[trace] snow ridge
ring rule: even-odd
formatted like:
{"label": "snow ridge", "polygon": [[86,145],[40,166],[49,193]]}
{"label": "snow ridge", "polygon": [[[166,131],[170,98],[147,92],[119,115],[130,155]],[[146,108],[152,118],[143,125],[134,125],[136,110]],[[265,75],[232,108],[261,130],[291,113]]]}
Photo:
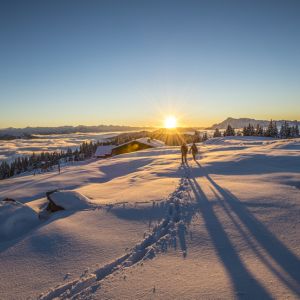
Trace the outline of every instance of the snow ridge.
{"label": "snow ridge", "polygon": [[[153,228],[152,232],[148,235],[128,253],[107,264],[91,273],[87,272],[81,276],[81,278],[57,287],[44,294],[40,295],[38,299],[40,300],[61,299],[84,299],[98,287],[100,281],[117,271],[130,267],[146,259],[151,259],[159,252],[164,252],[168,247],[173,245],[176,249],[176,236],[178,232],[179,240],[181,240],[180,236],[185,229],[186,222],[190,219],[191,213],[189,199],[187,195],[188,180],[185,176],[180,181],[178,186],[174,192],[170,195],[166,201],[166,216],[162,221]],[[185,247],[181,247],[184,256],[186,255],[185,251]]]}

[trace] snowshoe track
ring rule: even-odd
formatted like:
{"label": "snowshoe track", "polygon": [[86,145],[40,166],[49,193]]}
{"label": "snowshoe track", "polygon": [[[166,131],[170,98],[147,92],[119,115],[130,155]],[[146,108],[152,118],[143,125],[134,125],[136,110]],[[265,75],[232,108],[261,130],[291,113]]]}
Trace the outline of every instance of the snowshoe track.
{"label": "snowshoe track", "polygon": [[186,177],[181,179],[177,188],[168,198],[166,202],[166,216],[159,224],[154,227],[151,233],[147,236],[128,253],[107,264],[91,273],[82,275],[81,278],[57,287],[38,297],[39,300],[62,299],[87,299],[93,288],[98,286],[100,281],[117,271],[130,267],[144,260],[153,258],[157,252],[164,251],[173,241],[175,235],[176,239],[176,225],[184,226],[187,215],[190,214],[189,203],[185,194],[188,184]]}

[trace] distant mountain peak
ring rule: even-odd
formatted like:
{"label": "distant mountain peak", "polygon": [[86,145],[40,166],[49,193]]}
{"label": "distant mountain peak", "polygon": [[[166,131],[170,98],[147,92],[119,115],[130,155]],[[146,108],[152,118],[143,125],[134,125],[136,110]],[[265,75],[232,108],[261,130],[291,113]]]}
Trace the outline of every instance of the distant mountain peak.
{"label": "distant mountain peak", "polygon": [[[223,121],[219,123],[215,124],[208,128],[209,129],[213,129],[213,130],[217,128],[220,129],[226,129],[228,125],[230,125],[234,128],[242,128],[247,125],[250,124],[254,126],[258,126],[256,125],[258,124],[263,127],[267,127],[270,121],[271,120],[258,120],[250,118],[236,118],[228,117]],[[277,126],[279,126],[286,121],[291,125],[295,125],[298,121],[284,120],[274,120],[277,124]]]}

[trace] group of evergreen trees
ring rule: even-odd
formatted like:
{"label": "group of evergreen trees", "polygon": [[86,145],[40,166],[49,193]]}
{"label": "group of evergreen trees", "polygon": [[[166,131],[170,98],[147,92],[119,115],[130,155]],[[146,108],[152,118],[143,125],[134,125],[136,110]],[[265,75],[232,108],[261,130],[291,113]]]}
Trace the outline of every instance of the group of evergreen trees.
{"label": "group of evergreen trees", "polygon": [[230,136],[234,136],[238,133],[236,133],[234,128],[230,125],[228,125],[226,129],[223,133],[222,135],[221,131],[217,128],[216,128],[214,133],[213,136],[214,137]]}
{"label": "group of evergreen trees", "polygon": [[297,123],[295,126],[291,126],[285,121],[282,125],[280,130],[279,135],[282,138],[288,138],[299,137],[299,127]]}
{"label": "group of evergreen trees", "polygon": [[262,127],[258,124],[257,125],[255,128],[253,125],[249,124],[249,125],[244,127],[242,132],[243,136],[264,136],[264,131]]}
{"label": "group of evergreen trees", "polygon": [[223,134],[223,136],[235,136],[236,134],[235,129],[230,125],[229,124]]}
{"label": "group of evergreen trees", "polygon": [[278,137],[278,128],[276,122],[275,122],[271,120],[266,130],[265,130],[263,135],[267,137],[274,137],[274,138]]}
{"label": "group of evergreen trees", "polygon": [[84,142],[80,145],[79,149],[73,151],[70,147],[66,151],[42,152],[38,154],[33,153],[30,157],[27,156],[19,157],[10,163],[2,161],[0,165],[0,180],[5,179],[24,172],[31,171],[46,171],[50,169],[54,166],[62,162],[74,161],[78,161],[86,159],[92,157],[100,143],[90,141],[92,142]]}
{"label": "group of evergreen trees", "polygon": [[288,122],[285,121],[282,125],[280,130],[278,133],[277,123],[271,120],[267,128],[263,129],[258,123],[256,127],[250,124],[249,125],[244,127],[242,131],[243,132],[238,131],[236,132],[234,128],[233,129],[231,125],[228,125],[228,126],[224,132],[222,136],[222,134],[218,128],[214,131],[213,137],[230,136],[240,135],[247,136],[261,136],[279,138],[288,138],[299,137],[299,128],[298,124],[294,125],[295,126],[290,126]]}

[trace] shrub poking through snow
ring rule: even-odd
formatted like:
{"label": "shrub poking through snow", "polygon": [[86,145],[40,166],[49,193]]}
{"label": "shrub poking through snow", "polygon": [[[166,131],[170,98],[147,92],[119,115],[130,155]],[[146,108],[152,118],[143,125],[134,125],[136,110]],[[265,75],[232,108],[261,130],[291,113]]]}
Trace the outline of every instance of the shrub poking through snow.
{"label": "shrub poking through snow", "polygon": [[50,191],[46,192],[46,196],[49,202],[46,208],[46,210],[50,212],[54,212],[62,210],[64,210],[64,208],[58,205],[52,200],[50,196],[54,193],[58,191],[56,190],[52,190],[54,191]]}

